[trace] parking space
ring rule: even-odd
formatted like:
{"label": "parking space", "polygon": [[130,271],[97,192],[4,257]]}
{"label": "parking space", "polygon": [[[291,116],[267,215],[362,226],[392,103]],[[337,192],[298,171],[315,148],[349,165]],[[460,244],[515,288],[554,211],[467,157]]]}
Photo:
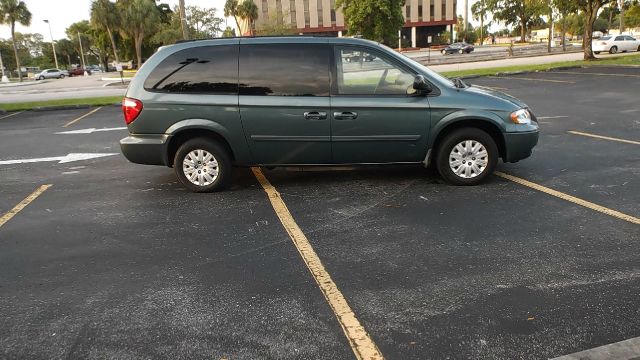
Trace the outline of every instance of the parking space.
{"label": "parking space", "polygon": [[[525,101],[540,119],[542,135],[532,157],[515,164],[500,164],[497,170],[630,217],[626,220],[497,176],[477,187],[454,187],[445,184],[432,170],[403,166],[344,169],[282,168],[261,171],[277,193],[266,194],[250,168],[234,170],[234,184],[227,192],[194,195],[180,187],[171,169],[127,163],[116,142],[127,133],[118,107],[47,112],[26,112],[0,120],[0,217],[44,184],[52,185],[0,227],[0,314],[5,321],[0,329],[0,357],[13,358],[219,358],[236,359],[273,358],[353,358],[363,340],[362,333],[350,333],[355,318],[382,356],[391,359],[454,358],[550,358],[640,336],[638,297],[640,293],[640,226],[632,220],[640,218],[640,144],[640,106],[637,101],[640,86],[631,69],[600,67],[467,80],[471,85],[497,88]],[[291,216],[286,222],[281,215],[273,196],[281,198]],[[342,297],[354,317],[345,321],[344,308],[335,307]],[[294,231],[298,227],[310,247],[301,249]],[[571,131],[629,140],[622,142],[576,134]],[[328,275],[336,287],[326,287]],[[310,249],[318,257],[309,261]]]}

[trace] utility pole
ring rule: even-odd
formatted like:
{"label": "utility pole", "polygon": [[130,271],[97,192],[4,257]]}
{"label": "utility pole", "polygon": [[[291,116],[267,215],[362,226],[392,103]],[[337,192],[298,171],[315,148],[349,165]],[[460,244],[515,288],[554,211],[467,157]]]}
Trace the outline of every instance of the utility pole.
{"label": "utility pole", "polygon": [[0,67],[2,75],[1,82],[4,83],[8,83],[9,81],[7,76],[5,75],[3,62],[1,52],[0,55]]}
{"label": "utility pole", "polygon": [[88,76],[88,74],[86,70],[86,65],[84,55],[81,38],[79,31],[77,33],[79,39],[80,51],[81,55],[82,65],[84,72],[84,76]]}
{"label": "utility pole", "polygon": [[619,0],[620,14],[620,18],[619,27],[621,36],[624,30],[624,0]]}
{"label": "utility pole", "polygon": [[56,68],[59,68],[56,52],[55,47],[55,45],[52,33],[51,26],[49,20],[43,20],[44,22],[48,24],[50,32],[52,48],[54,57],[55,65]]}
{"label": "utility pole", "polygon": [[180,0],[179,3],[179,8],[181,23],[183,38],[183,40],[189,40],[189,35],[187,23],[186,19],[186,15],[185,4],[184,0]]}

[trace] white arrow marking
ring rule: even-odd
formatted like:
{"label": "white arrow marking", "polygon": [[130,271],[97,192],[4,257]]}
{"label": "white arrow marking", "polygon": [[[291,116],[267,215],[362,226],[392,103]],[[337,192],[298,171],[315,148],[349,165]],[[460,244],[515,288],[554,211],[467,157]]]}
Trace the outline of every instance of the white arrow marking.
{"label": "white arrow marking", "polygon": [[0,165],[21,164],[27,163],[46,162],[58,161],[58,163],[66,163],[83,160],[87,160],[95,158],[107,157],[110,156],[117,155],[117,153],[71,153],[65,156],[56,157],[38,158],[28,159],[8,160],[0,161]]}
{"label": "white arrow marking", "polygon": [[70,131],[58,132],[55,134],[89,134],[95,132],[102,132],[109,131],[124,130],[128,128],[126,127],[117,127],[115,128],[104,128],[100,129],[92,128],[77,130]]}

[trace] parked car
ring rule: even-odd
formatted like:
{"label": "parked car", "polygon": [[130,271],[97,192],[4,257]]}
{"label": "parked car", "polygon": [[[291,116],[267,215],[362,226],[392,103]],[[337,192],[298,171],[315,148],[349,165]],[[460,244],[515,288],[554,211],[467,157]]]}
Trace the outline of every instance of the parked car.
{"label": "parked car", "polygon": [[35,74],[34,77],[37,80],[42,80],[52,78],[56,78],[61,79],[65,77],[65,76],[69,76],[69,74],[66,70],[54,69],[47,69]]}
{"label": "parked car", "polygon": [[592,48],[595,54],[599,54],[602,52],[608,52],[614,54],[618,52],[635,51],[640,51],[640,41],[633,37],[626,35],[608,35],[592,41]]}
{"label": "parked car", "polygon": [[[80,67],[75,68],[69,69],[69,75],[70,77],[75,76],[83,76],[85,72],[85,69]],[[91,75],[91,71],[90,69],[86,69],[87,74],[90,75]]]}
{"label": "parked car", "polygon": [[465,42],[458,42],[452,44],[441,50],[441,53],[444,55],[456,53],[462,54],[466,53],[470,53],[474,51],[474,46]]}
{"label": "parked car", "polygon": [[[364,39],[313,37],[266,37],[262,38],[225,38],[187,42],[160,48],[136,74],[127,90],[122,106],[129,136],[120,141],[122,152],[133,163],[173,166],[177,177],[184,186],[197,193],[221,190],[232,178],[231,166],[259,166],[414,163],[427,166],[433,163],[446,181],[458,185],[477,185],[490,176],[500,157],[506,162],[515,162],[530,156],[538,140],[538,124],[531,110],[520,100],[491,89],[467,85],[459,79],[450,80],[385,46]],[[376,65],[364,67],[346,66],[346,55],[357,51],[376,57]]]}

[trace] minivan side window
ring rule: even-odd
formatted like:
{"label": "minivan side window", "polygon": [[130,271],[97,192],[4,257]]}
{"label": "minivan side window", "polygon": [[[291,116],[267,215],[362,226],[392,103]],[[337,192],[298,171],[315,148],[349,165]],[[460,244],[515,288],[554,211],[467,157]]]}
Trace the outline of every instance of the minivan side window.
{"label": "minivan side window", "polygon": [[415,75],[407,70],[396,65],[392,60],[382,57],[376,53],[366,51],[365,49],[357,47],[337,47],[336,52],[337,80],[337,87],[338,95],[406,95],[415,91],[412,86]]}
{"label": "minivan side window", "polygon": [[237,95],[238,87],[237,75],[238,71],[238,45],[219,45],[217,46],[202,46],[182,50],[168,56],[152,71],[145,81],[144,86],[145,90],[173,93]]}
{"label": "minivan side window", "polygon": [[330,90],[330,47],[326,44],[299,44],[255,44],[241,45],[239,63],[239,89],[240,95],[286,96],[329,96]]}

